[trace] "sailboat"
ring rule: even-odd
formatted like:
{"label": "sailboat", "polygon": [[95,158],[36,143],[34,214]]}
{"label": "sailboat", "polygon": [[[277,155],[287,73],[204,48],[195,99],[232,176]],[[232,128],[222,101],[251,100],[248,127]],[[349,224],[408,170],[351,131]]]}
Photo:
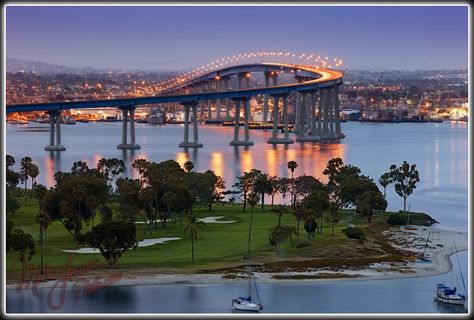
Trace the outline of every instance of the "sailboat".
{"label": "sailboat", "polygon": [[[248,297],[240,297],[233,299],[232,300],[232,307],[234,310],[247,311],[258,312],[263,309],[263,305],[261,303],[259,295],[258,290],[253,273],[249,273],[249,286]],[[252,282],[254,283],[258,303],[253,302],[251,294]]]}
{"label": "sailboat", "polygon": [[423,252],[419,254],[418,254],[417,258],[417,262],[432,262],[425,254],[431,232],[431,230],[428,234],[428,235]]}
{"label": "sailboat", "polygon": [[[443,283],[438,283],[436,293],[435,300],[442,303],[458,305],[463,305],[466,301],[466,295],[458,292],[457,291],[456,287],[452,288],[447,286]],[[465,292],[467,292],[466,289],[462,272],[460,264],[458,255],[456,255],[459,269],[461,275],[463,287]],[[455,272],[453,269],[453,275],[455,278]],[[455,251],[457,251],[456,248],[454,243]],[[454,286],[456,282],[454,279]]]}

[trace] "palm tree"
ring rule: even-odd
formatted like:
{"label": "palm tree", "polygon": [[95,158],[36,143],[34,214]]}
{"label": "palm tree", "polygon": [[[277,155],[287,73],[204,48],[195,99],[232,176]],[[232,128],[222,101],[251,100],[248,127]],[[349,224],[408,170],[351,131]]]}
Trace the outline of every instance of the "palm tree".
{"label": "palm tree", "polygon": [[195,215],[191,215],[190,218],[190,222],[189,224],[185,226],[184,231],[191,240],[192,248],[192,262],[194,265],[195,261],[195,243],[197,240],[197,235],[199,231],[205,227],[205,223],[196,219]]}
{"label": "palm tree", "polygon": [[387,173],[382,174],[378,182],[384,188],[384,192],[383,194],[384,200],[386,197],[386,188],[389,184],[393,182],[391,177],[390,172],[385,172]]}
{"label": "palm tree", "polygon": [[256,176],[253,187],[254,192],[259,193],[261,196],[261,201],[262,211],[264,211],[264,196],[272,191],[272,184],[270,180],[270,178],[268,174],[261,173]]}
{"label": "palm tree", "polygon": [[194,169],[194,165],[193,162],[192,162],[188,160],[188,162],[187,160],[184,164],[184,169],[187,170],[185,171],[189,173],[190,172]]}
{"label": "palm tree", "polygon": [[255,192],[251,192],[248,197],[248,202],[251,207],[250,219],[248,237],[248,247],[247,258],[251,257],[250,256],[250,248],[251,238],[251,234],[253,219],[253,211],[254,207],[258,204],[258,196]]}
{"label": "palm tree", "polygon": [[27,196],[26,198],[27,182],[29,177],[32,164],[33,164],[32,159],[32,158],[27,156],[21,159],[20,176],[21,179],[24,183],[25,201],[26,203]]}
{"label": "palm tree", "polygon": [[34,185],[36,182],[36,178],[39,174],[39,166],[34,163],[33,162],[30,166],[28,174],[32,179],[32,183],[31,187],[33,190]]}
{"label": "palm tree", "polygon": [[292,170],[291,171],[291,175],[293,180],[293,178],[294,171],[297,167],[298,166],[296,161],[289,161],[287,165],[288,165],[288,169]]}
{"label": "palm tree", "polygon": [[40,228],[39,231],[39,243],[41,247],[40,270],[41,274],[43,274],[43,262],[45,242],[45,238],[46,230],[51,223],[52,222],[50,216],[45,212],[44,207],[44,199],[48,190],[42,185],[36,185],[33,192],[34,196],[38,200],[39,206],[39,211],[35,218],[36,224],[37,222]]}

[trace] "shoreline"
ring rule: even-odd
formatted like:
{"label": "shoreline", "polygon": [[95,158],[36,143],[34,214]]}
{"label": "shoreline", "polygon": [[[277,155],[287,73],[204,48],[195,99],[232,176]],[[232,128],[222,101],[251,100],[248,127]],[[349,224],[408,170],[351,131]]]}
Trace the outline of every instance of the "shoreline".
{"label": "shoreline", "polygon": [[[323,268],[316,270],[305,271],[263,272],[254,272],[255,278],[258,283],[311,283],[325,281],[349,281],[382,280],[434,276],[451,271],[453,266],[449,258],[454,254],[468,250],[468,232],[453,231],[431,227],[420,227],[415,230],[406,230],[395,227],[384,232],[389,238],[390,245],[400,251],[407,251],[413,254],[417,254],[424,251],[426,255],[433,262],[417,262],[387,263],[381,262],[372,264],[367,267],[357,268],[345,268],[341,270],[334,271]],[[68,286],[80,281],[99,281],[118,273],[127,274],[106,286],[155,285],[214,285],[237,284],[242,283],[246,278],[244,274],[228,274],[220,272],[216,273],[192,273],[178,272],[155,274],[163,271],[159,269],[145,268],[136,273],[131,270],[110,269],[106,270],[95,270],[89,273],[67,281]],[[36,283],[37,288],[47,288],[54,287],[58,280],[50,280]],[[6,285],[6,290],[16,290],[19,283],[11,283]],[[426,240],[429,233],[433,235],[427,243]],[[31,284],[22,289],[28,289],[35,286]],[[456,245],[456,251],[453,246],[454,241]],[[429,244],[425,250],[425,243]]]}

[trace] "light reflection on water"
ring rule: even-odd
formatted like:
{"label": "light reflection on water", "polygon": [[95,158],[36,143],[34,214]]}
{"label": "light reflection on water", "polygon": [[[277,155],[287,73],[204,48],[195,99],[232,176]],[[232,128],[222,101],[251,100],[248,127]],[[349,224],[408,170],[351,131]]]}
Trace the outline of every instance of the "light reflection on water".
{"label": "light reflection on water", "polygon": [[[54,184],[53,173],[58,170],[69,171],[74,161],[84,160],[93,168],[101,157],[119,157],[126,162],[128,175],[138,179],[138,174],[130,165],[135,159],[144,158],[150,161],[161,161],[173,159],[182,165],[189,160],[193,161],[197,171],[213,170],[225,179],[227,187],[231,187],[237,176],[254,168],[279,177],[289,177],[291,174],[287,167],[287,162],[293,160],[299,163],[294,175],[311,174],[326,183],[326,178],[322,173],[329,159],[339,156],[346,162],[360,167],[363,172],[376,180],[393,164],[401,164],[403,160],[416,164],[421,175],[421,180],[413,195],[408,198],[411,210],[428,212],[441,222],[443,227],[467,230],[468,140],[468,126],[462,123],[433,123],[375,124],[350,122],[341,124],[346,136],[340,143],[299,143],[273,146],[266,143],[272,132],[252,130],[250,134],[254,147],[233,147],[228,145],[233,136],[233,127],[200,126],[199,138],[205,147],[184,149],[177,146],[183,140],[183,125],[171,125],[160,127],[143,124],[136,124],[136,138],[141,150],[117,150],[116,145],[121,141],[121,123],[83,123],[62,126],[62,143],[68,149],[64,152],[49,152],[43,151],[49,136],[48,130],[37,130],[48,125],[31,124],[27,127],[7,125],[6,152],[17,159],[16,170],[19,166],[20,158],[29,155],[40,166],[39,182],[50,186]],[[390,210],[402,209],[402,200],[390,186],[386,191]],[[277,196],[275,202],[284,200]]]}

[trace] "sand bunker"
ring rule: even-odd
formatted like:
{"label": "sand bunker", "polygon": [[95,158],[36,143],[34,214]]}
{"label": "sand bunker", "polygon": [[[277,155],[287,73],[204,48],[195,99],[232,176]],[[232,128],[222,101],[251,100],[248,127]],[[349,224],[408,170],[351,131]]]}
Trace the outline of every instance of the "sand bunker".
{"label": "sand bunker", "polygon": [[[145,239],[143,240],[138,242],[138,247],[146,247],[167,242],[167,241],[178,240],[182,238],[178,237],[163,237],[165,238]],[[66,252],[73,253],[100,253],[99,249],[93,248],[81,248],[79,249],[74,249],[68,250],[64,249],[60,251]]]}
{"label": "sand bunker", "polygon": [[217,221],[217,219],[220,219],[224,217],[225,216],[208,216],[208,217],[197,219],[205,223],[213,223],[224,224],[229,223],[233,223],[236,221]]}

